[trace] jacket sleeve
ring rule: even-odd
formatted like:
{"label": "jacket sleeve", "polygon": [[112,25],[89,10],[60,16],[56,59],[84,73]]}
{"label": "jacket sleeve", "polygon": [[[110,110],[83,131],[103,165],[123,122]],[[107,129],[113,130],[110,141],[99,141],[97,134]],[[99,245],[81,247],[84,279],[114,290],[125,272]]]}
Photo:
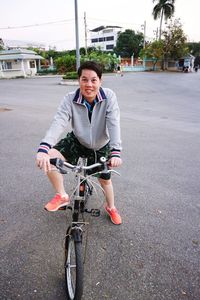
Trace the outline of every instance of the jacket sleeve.
{"label": "jacket sleeve", "polygon": [[42,141],[38,150],[38,152],[43,152],[48,153],[49,149],[56,144],[59,138],[63,133],[66,129],[71,119],[71,99],[70,95],[66,95],[58,108],[57,112],[54,117],[51,125]]}
{"label": "jacket sleeve", "polygon": [[116,96],[114,92],[110,90],[109,90],[107,95],[107,99],[108,103],[106,117],[106,124],[108,129],[110,140],[111,156],[114,157],[120,157],[121,150],[122,150],[121,142],[121,138],[120,119],[120,111]]}

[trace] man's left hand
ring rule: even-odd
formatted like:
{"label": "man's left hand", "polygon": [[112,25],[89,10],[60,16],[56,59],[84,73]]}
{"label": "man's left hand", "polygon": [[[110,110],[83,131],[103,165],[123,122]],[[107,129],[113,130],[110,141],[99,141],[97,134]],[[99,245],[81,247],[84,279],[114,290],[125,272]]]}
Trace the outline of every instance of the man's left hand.
{"label": "man's left hand", "polygon": [[118,157],[112,157],[110,160],[110,166],[113,167],[119,167],[122,163],[122,159]]}

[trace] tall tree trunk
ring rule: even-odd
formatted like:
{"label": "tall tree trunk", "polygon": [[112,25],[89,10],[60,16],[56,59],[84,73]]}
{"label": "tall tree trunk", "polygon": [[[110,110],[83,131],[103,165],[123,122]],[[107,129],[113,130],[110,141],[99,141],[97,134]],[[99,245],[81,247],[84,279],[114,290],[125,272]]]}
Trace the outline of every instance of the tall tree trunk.
{"label": "tall tree trunk", "polygon": [[161,40],[162,24],[164,11],[163,12],[163,8],[162,10],[160,19],[160,23],[159,34],[159,40]]}

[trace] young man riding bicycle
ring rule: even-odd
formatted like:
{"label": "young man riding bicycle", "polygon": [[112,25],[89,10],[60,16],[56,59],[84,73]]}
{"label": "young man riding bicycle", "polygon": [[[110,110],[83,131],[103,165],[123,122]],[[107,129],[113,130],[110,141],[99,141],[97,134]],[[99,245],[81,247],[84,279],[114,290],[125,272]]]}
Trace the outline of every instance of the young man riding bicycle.
{"label": "young man riding bicycle", "polygon": [[[37,166],[45,171],[56,192],[56,196],[46,204],[45,209],[49,211],[55,211],[64,206],[68,205],[70,201],[69,197],[64,188],[63,177],[60,173],[51,170],[50,159],[56,157],[69,162],[69,163],[76,164],[79,157],[85,155],[88,159],[88,164],[92,164],[97,161],[102,156],[106,157],[109,161],[111,167],[117,167],[121,165],[122,161],[120,157],[121,148],[120,127],[120,112],[115,93],[111,89],[101,87],[102,79],[102,71],[100,66],[96,63],[91,61],[87,61],[80,66],[78,71],[79,83],[79,89],[73,92],[68,93],[60,105],[51,125],[39,147],[36,159]],[[121,218],[115,206],[114,199],[114,194],[112,182],[109,174],[101,174],[98,179],[104,191],[106,200],[105,210],[109,215],[113,223],[118,225],[122,223]],[[72,132],[68,133],[65,138],[58,141],[59,137],[65,132],[69,123],[72,128]]]}

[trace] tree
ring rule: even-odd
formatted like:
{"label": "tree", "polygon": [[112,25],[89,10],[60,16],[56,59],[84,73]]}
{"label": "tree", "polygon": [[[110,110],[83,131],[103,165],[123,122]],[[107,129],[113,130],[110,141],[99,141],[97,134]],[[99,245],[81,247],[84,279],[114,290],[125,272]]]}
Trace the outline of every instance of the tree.
{"label": "tree", "polygon": [[155,41],[151,43],[147,44],[145,48],[141,50],[140,55],[143,59],[147,57],[153,60],[153,70],[155,70],[156,65],[159,60],[163,59],[164,51],[164,42],[161,40],[157,41]]}
{"label": "tree", "polygon": [[179,20],[180,19],[175,19],[173,23],[172,19],[169,25],[168,25],[166,30],[163,33],[163,39],[148,44],[140,53],[141,57],[145,57],[153,59],[154,65],[154,70],[158,60],[162,60],[162,68],[165,69],[165,66],[168,59],[175,60],[177,60],[187,55],[189,52],[186,41],[187,40],[186,36],[183,31],[182,26],[182,25]]}
{"label": "tree", "polygon": [[117,41],[115,49],[114,47],[114,52],[118,55],[122,56],[123,57],[131,57],[133,54],[134,52],[134,57],[136,57],[136,59],[139,55],[139,53],[143,46],[143,43],[144,37],[142,33],[135,33],[135,31],[130,29],[126,29],[124,32],[120,32]]}
{"label": "tree", "polygon": [[198,42],[189,42],[191,43],[187,43],[187,45],[189,49],[190,53],[196,57],[196,56],[200,56],[200,42],[196,43]]}
{"label": "tree", "polygon": [[175,0],[153,0],[153,2],[157,1],[158,3],[154,6],[153,10],[153,14],[154,20],[158,20],[156,19],[160,18],[159,37],[159,39],[161,39],[162,25],[163,17],[164,17],[166,21],[173,16],[175,9],[175,8],[174,4]]}
{"label": "tree", "polygon": [[90,54],[88,51],[88,54],[84,56],[81,57],[81,61],[90,60],[98,62],[102,67],[103,71],[107,72],[111,72],[114,70],[115,66],[118,62],[118,58],[114,55],[110,53],[105,52],[99,49],[100,50],[96,50],[96,48],[94,51],[90,51]]}
{"label": "tree", "polygon": [[[101,50],[93,50],[90,47],[90,51],[88,51],[87,55],[81,54],[81,63],[84,61],[88,60],[95,61],[102,65],[103,71],[110,72],[112,72],[118,60],[116,56],[110,53],[104,52]],[[76,72],[76,56],[77,55],[70,53],[74,51],[70,51],[66,54],[65,52],[65,55],[61,55],[57,58],[56,58],[54,62],[57,70],[60,74],[64,74],[70,72]]]}
{"label": "tree", "polygon": [[55,59],[55,64],[56,68],[60,74],[62,74],[68,72],[75,71],[76,69],[76,59],[75,55],[71,55],[67,54],[68,55],[57,57],[59,58]]}
{"label": "tree", "polygon": [[182,24],[181,24],[179,19],[175,19],[174,21],[171,21],[167,28],[163,33],[164,39],[164,60],[166,60],[170,58],[175,60],[180,58],[188,54],[189,50],[186,43],[187,39],[187,38],[182,28]]}

